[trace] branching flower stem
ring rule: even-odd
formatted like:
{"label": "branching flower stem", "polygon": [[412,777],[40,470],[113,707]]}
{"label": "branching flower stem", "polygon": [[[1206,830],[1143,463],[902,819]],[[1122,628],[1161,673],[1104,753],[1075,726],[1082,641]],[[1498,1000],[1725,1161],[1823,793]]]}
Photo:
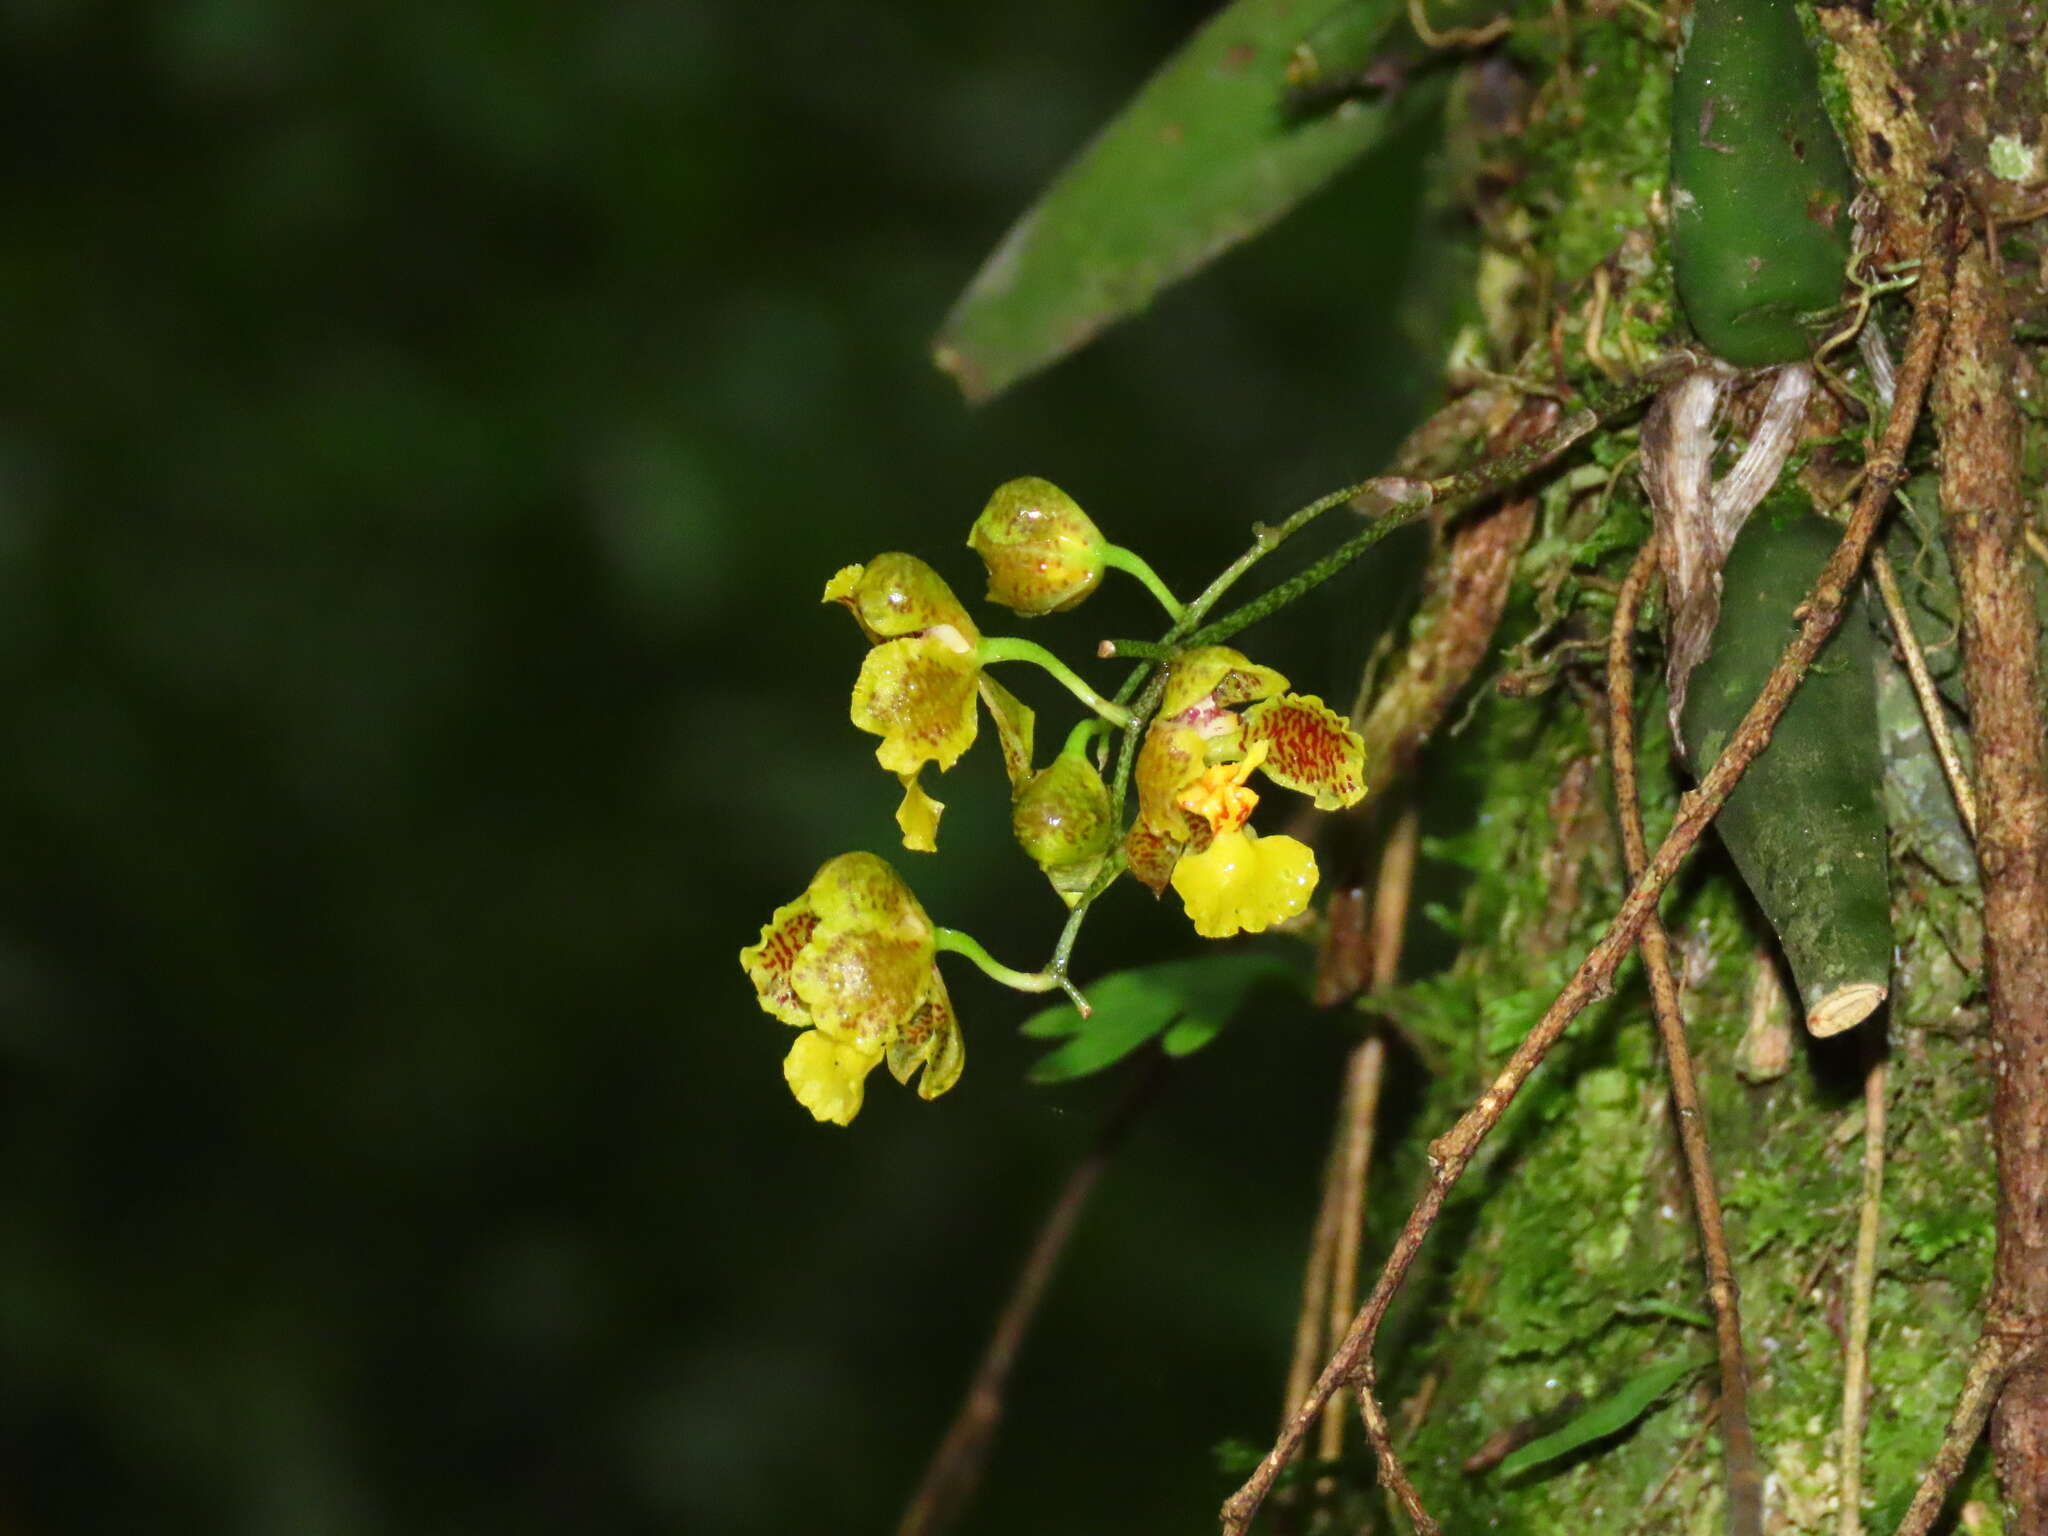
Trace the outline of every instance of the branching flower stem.
{"label": "branching flower stem", "polygon": [[[1674,828],[1638,878],[1601,938],[1495,1080],[1450,1131],[1429,1145],[1429,1184],[1404,1225],[1368,1299],[1308,1397],[1248,1481],[1221,1507],[1221,1526],[1229,1536],[1245,1533],[1276,1478],[1328,1398],[1341,1385],[1355,1385],[1370,1422],[1378,1415],[1371,1348],[1387,1309],[1456,1182],[1529,1075],[1584,1008],[1607,990],[1659,898],[1749,765],[1765,747],[1794,690],[1841,618],[1850,584],[1868,552],[1878,521],[1900,476],[1943,334],[1949,297],[1948,263],[1931,261],[1914,293],[1914,318],[1898,382],[1896,408],[1870,461],[1862,493],[1841,541],[1798,612],[1799,628],[1720,757],[1694,792],[1682,798]],[[1375,1436],[1381,1478],[1425,1536],[1438,1532],[1388,1441]]]}
{"label": "branching flower stem", "polygon": [[[1253,544],[1188,604],[1181,620],[1160,642],[1110,641],[1108,654],[1158,660],[1190,646],[1218,643],[1288,606],[1345,569],[1385,537],[1437,507],[1473,502],[1509,487],[1619,415],[1648,399],[1667,381],[1694,365],[1696,359],[1682,352],[1663,359],[1637,375],[1593,394],[1586,404],[1525,446],[1484,460],[1461,471],[1427,481],[1395,475],[1377,476],[1323,495],[1276,525],[1256,527]],[[1355,501],[1372,524],[1314,565],[1209,625],[1200,623],[1224,595],[1261,560],[1329,510]]]}
{"label": "branching flower stem", "polygon": [[[1139,660],[1111,701],[1080,694],[1101,715],[1125,733],[1112,785],[1112,826],[1122,826],[1129,781],[1143,730],[1157,706],[1163,684],[1163,664],[1184,648],[1220,642],[1296,601],[1350,565],[1391,533],[1438,508],[1449,510],[1508,488],[1618,415],[1638,405],[1697,360],[1683,351],[1661,359],[1641,374],[1593,394],[1585,405],[1525,445],[1432,481],[1383,475],[1333,491],[1301,508],[1276,525],[1257,527],[1251,546],[1209,583],[1159,641],[1104,641],[1098,654]],[[1371,524],[1322,560],[1206,627],[1201,624],[1226,593],[1261,560],[1319,517],[1354,502]],[[1121,868],[1113,862],[1075,906],[1045,973],[1067,987],[1067,965],[1085,913]],[[1013,648],[1030,642],[983,640],[984,656],[993,643]],[[1018,651],[999,659],[1040,659]]]}
{"label": "branching flower stem", "polygon": [[[1719,1418],[1723,1439],[1729,1536],[1760,1536],[1762,1528],[1762,1482],[1747,1406],[1748,1379],[1742,1340],[1739,1295],[1711,1163],[1706,1124],[1664,928],[1653,908],[1643,922],[1639,943],[1650,986],[1655,1020],[1665,1056],[1701,1241],[1717,1335],[1721,1389]],[[1655,536],[1642,547],[1617,596],[1608,649],[1609,750],[1628,875],[1639,880],[1648,859],[1638,790],[1632,647],[1642,600],[1659,567]]]}

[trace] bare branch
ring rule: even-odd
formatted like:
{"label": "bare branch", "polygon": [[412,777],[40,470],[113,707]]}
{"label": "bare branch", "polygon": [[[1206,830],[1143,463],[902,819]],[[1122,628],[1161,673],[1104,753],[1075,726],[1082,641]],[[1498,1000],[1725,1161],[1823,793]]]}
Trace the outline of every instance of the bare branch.
{"label": "bare branch", "polygon": [[1043,1222],[993,1330],[979,1366],[949,1428],[933,1454],[918,1487],[897,1528],[897,1536],[938,1536],[952,1525],[972,1497],[1001,1420],[1008,1380],[1036,1313],[1089,1198],[1115,1150],[1154,1099],[1164,1080],[1165,1060],[1155,1054],[1105,1120],[1088,1152],[1076,1163]]}
{"label": "bare branch", "polygon": [[[1643,922],[1639,944],[1649,979],[1654,1017],[1669,1071],[1678,1130],[1694,1204],[1716,1328],[1721,1388],[1720,1408],[1730,1536],[1760,1536],[1762,1528],[1762,1480],[1747,1408],[1748,1377],[1742,1340],[1739,1295],[1712,1165],[1705,1120],[1665,932],[1653,908]],[[1609,751],[1629,878],[1639,879],[1648,861],[1638,789],[1635,737],[1632,645],[1642,598],[1658,566],[1655,536],[1639,553],[1617,597],[1608,650]],[[1805,389],[1796,392],[1803,406]]]}
{"label": "bare branch", "polygon": [[1993,1413],[1993,1445],[2016,1536],[2048,1534],[2048,1362],[2039,1346],[2048,1338],[2048,928],[2041,919],[2048,906],[2048,739],[2044,741],[2038,631],[2022,543],[2021,423],[2012,385],[2015,360],[2009,316],[1994,252],[1974,241],[1958,262],[1952,318],[1933,398],[1941,445],[1943,528],[1962,603],[1964,667],[1978,780],[1978,854],[1984,896],[1985,972],[1996,1063],[1992,1124],[1998,1166],[1997,1245],[1985,1330],[2015,1339],[2019,1359]]}

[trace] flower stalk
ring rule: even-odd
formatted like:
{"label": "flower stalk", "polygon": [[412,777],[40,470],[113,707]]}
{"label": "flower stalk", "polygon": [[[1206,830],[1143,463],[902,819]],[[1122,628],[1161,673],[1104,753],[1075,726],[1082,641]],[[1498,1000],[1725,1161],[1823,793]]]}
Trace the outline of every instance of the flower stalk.
{"label": "flower stalk", "polygon": [[970,960],[991,979],[1014,990],[1031,993],[1042,993],[1057,990],[1065,992],[1083,1018],[1089,1017],[1092,1011],[1083,996],[1064,975],[1049,969],[1035,972],[1025,972],[1003,965],[992,957],[980,942],[961,930],[941,927],[935,930],[934,940],[937,951],[959,954]]}
{"label": "flower stalk", "polygon": [[1127,708],[1102,696],[1053,653],[1035,642],[1016,637],[983,637],[977,648],[977,659],[983,665],[1009,661],[1029,662],[1040,667],[1051,675],[1079,700],[1104,720],[1119,728],[1129,726],[1133,720]]}

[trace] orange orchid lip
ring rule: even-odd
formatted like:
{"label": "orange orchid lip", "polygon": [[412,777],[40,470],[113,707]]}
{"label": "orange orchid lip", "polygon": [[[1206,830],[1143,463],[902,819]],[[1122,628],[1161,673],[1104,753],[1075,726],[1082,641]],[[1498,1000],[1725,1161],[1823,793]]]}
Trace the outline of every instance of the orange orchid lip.
{"label": "orange orchid lip", "polygon": [[1265,744],[1261,743],[1241,761],[1233,764],[1219,764],[1206,769],[1176,797],[1175,803],[1182,809],[1208,823],[1213,834],[1235,831],[1244,826],[1261,797],[1247,786],[1248,777],[1262,762],[1266,754]]}

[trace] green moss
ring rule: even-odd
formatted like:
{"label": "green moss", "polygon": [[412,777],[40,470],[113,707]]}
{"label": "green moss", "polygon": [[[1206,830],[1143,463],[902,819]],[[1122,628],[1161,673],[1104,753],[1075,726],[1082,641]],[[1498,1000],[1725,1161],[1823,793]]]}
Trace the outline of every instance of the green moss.
{"label": "green moss", "polygon": [[[1575,1395],[1592,1402],[1648,1367],[1712,1347],[1683,1316],[1707,1311],[1700,1262],[1640,976],[1631,962],[1612,997],[1590,1009],[1536,1074],[1477,1157],[1397,1306],[1380,1359],[1385,1390],[1396,1405],[1433,1385],[1434,1407],[1410,1442],[1409,1467],[1445,1528],[1535,1533],[1622,1525],[1684,1453],[1653,1530],[1715,1530],[1720,1506],[1718,1441],[1693,1446],[1712,1392],[1696,1386],[1611,1441],[1511,1482],[1460,1468],[1498,1430],[1542,1416]],[[1707,855],[1667,906],[1739,1270],[1755,1379],[1753,1413],[1787,1531],[1832,1530],[1841,1365],[1838,1325],[1859,1199],[1861,1147],[1854,1050],[1838,1042],[1769,1086],[1748,1087],[1734,1073],[1754,964],[1770,941],[1723,860]],[[1433,1135],[1478,1092],[1582,955],[1622,893],[1604,816],[1588,838],[1560,828],[1548,795],[1593,744],[1584,708],[1563,688],[1536,699],[1487,698],[1458,739],[1432,805],[1428,850],[1436,879],[1451,878],[1432,920],[1456,935],[1459,957],[1447,971],[1403,989],[1391,1010],[1431,1063],[1422,1130]],[[1973,1333],[1989,1255],[1990,1185],[1976,1021],[1939,988],[1936,970],[1907,966],[1895,989],[1894,1156],[1872,1353],[1880,1393],[1866,1441],[1867,1482],[1883,1510],[1909,1483],[1937,1436]],[[1642,765],[1652,836],[1670,823],[1679,786],[1663,727],[1662,689],[1645,683]],[[1420,1171],[1414,1136],[1376,1184],[1374,1231],[1395,1230]],[[1576,905],[1546,932],[1552,892],[1563,877],[1579,881]],[[1567,626],[1597,595],[1590,584]]]}
{"label": "green moss", "polygon": [[1528,178],[1519,201],[1541,220],[1542,246],[1561,282],[1575,283],[1612,255],[1632,231],[1641,231],[1665,183],[1670,57],[1663,43],[1623,23],[1571,31],[1568,47],[1546,12],[1519,29],[1524,60],[1542,83],[1522,150]]}

